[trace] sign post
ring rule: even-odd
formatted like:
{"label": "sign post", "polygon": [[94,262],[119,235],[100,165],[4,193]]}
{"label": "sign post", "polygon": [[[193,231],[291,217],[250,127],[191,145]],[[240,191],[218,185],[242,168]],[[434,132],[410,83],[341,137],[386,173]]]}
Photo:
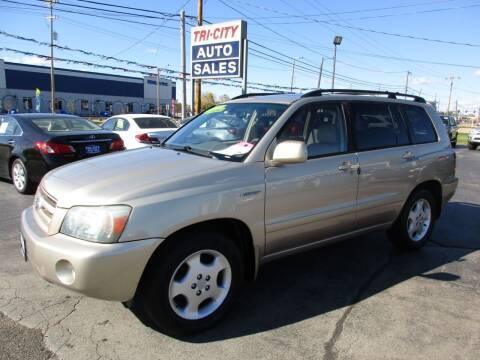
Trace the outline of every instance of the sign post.
{"label": "sign post", "polygon": [[244,57],[247,57],[246,40],[246,33],[247,27],[246,22],[240,20],[235,21],[195,27],[191,31],[191,73],[192,79],[233,78],[240,78],[244,77],[244,88],[246,88],[246,61]]}

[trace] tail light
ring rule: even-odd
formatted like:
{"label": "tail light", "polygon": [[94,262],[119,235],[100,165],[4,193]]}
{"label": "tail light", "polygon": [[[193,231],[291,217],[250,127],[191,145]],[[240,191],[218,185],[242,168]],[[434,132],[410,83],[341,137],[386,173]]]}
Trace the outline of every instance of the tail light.
{"label": "tail light", "polygon": [[160,141],[157,138],[149,136],[148,133],[143,133],[135,136],[136,140],[141,143],[156,143]]}
{"label": "tail light", "polygon": [[52,142],[45,142],[41,141],[35,143],[35,147],[43,154],[49,155],[50,154],[68,154],[75,153],[75,149],[70,145],[64,144],[60,144]]}
{"label": "tail light", "polygon": [[110,150],[113,151],[121,151],[125,149],[124,143],[122,139],[117,139],[113,141],[112,142],[110,145]]}

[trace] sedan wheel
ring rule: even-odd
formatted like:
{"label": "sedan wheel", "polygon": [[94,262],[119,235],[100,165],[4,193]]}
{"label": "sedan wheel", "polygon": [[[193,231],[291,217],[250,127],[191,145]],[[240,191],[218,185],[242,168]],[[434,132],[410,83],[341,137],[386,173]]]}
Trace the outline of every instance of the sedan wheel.
{"label": "sedan wheel", "polygon": [[12,164],[11,171],[11,176],[13,184],[16,190],[20,193],[24,194],[28,194],[32,193],[34,188],[34,184],[30,180],[29,174],[25,165],[20,159],[15,159]]}
{"label": "sedan wheel", "polygon": [[19,162],[17,162],[13,165],[12,170],[12,178],[14,185],[18,191],[22,192],[24,190],[26,183],[26,171],[22,164]]}

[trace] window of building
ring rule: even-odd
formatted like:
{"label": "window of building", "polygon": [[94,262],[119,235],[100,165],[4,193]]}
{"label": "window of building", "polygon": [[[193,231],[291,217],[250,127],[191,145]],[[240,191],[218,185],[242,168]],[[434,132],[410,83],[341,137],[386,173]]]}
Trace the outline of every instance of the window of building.
{"label": "window of building", "polygon": [[397,117],[394,118],[387,104],[377,103],[361,103],[353,102],[351,107],[355,125],[355,137],[358,150],[367,150],[404,145],[409,143],[408,135],[406,127],[402,120]]}
{"label": "window of building", "polygon": [[127,103],[127,113],[133,113],[134,110],[132,109],[134,108],[133,103]]}
{"label": "window of building", "polygon": [[24,97],[23,100],[23,109],[27,111],[33,109],[33,102],[31,97]]}
{"label": "window of building", "polygon": [[429,117],[423,108],[416,106],[404,105],[403,109],[406,120],[408,122],[410,135],[413,143],[417,144],[433,142],[437,142],[437,136],[435,130],[431,121]]}
{"label": "window of building", "polygon": [[83,111],[88,111],[89,109],[89,104],[88,100],[82,99],[80,103],[80,110]]}
{"label": "window of building", "polygon": [[106,102],[105,103],[105,111],[111,113],[113,112],[113,103],[109,101],[108,101]]}
{"label": "window of building", "polygon": [[55,102],[55,110],[59,111],[62,110],[63,110],[63,101],[58,99],[56,99]]}

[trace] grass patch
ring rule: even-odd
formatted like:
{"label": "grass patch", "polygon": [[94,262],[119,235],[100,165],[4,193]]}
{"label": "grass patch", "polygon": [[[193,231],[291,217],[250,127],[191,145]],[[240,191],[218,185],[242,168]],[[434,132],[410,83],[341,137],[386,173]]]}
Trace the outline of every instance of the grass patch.
{"label": "grass patch", "polygon": [[457,144],[460,145],[467,145],[468,141],[468,134],[463,134],[459,133],[457,136]]}

